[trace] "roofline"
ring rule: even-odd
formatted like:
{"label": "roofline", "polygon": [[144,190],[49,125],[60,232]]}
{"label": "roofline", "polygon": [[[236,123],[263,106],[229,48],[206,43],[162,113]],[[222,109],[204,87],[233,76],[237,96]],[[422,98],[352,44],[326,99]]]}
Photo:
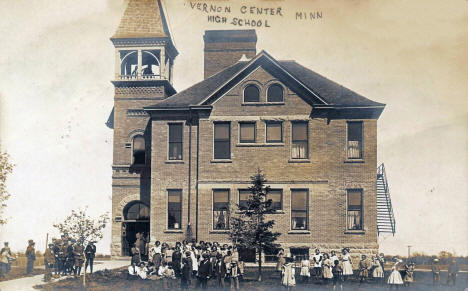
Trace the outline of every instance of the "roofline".
{"label": "roofline", "polygon": [[333,106],[335,105],[327,106],[329,105],[325,106],[316,105],[315,108],[320,109],[375,109],[384,108],[387,106],[384,104],[382,105],[364,106],[345,106],[341,105]]}
{"label": "roofline", "polygon": [[326,105],[328,105],[328,103],[321,98],[315,93],[307,86],[299,80],[292,75],[284,68],[272,57],[264,50],[263,50],[258,54],[254,57],[254,58],[250,60],[244,68],[235,74],[223,84],[217,88],[207,97],[197,104],[201,105],[211,98],[216,93],[222,88],[232,81],[234,79],[237,77],[256,61],[263,56],[267,57],[271,62],[281,69],[281,70],[292,78],[302,86],[313,95],[321,101]]}
{"label": "roofline", "polygon": [[154,107],[146,106],[148,107],[143,107],[144,110],[149,111],[171,111],[198,110],[205,110],[212,109],[212,106],[210,105],[201,106],[197,105],[193,105],[195,106],[191,106],[171,107]]}

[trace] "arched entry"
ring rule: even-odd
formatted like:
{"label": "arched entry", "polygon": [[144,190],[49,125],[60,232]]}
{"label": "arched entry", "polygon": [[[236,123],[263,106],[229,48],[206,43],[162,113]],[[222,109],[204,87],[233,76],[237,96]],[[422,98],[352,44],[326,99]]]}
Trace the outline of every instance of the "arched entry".
{"label": "arched entry", "polygon": [[140,201],[132,201],[126,205],[123,211],[124,216],[124,220],[122,224],[122,255],[126,256],[130,255],[130,250],[136,240],[137,233],[143,234],[144,238],[149,237],[150,227],[150,211],[148,206],[144,203]]}

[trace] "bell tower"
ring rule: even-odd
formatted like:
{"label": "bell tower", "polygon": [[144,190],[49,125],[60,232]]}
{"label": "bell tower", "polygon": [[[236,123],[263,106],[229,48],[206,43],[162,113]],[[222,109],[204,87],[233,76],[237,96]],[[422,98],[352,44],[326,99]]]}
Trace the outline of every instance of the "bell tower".
{"label": "bell tower", "polygon": [[[172,39],[162,4],[160,0],[130,0],[116,32],[110,39],[115,47],[115,74],[112,82],[115,88],[113,116],[110,123],[114,131],[112,177],[112,239],[111,250],[112,256],[116,257],[128,255],[131,246],[135,240],[136,234],[149,235],[150,229],[149,215],[143,214],[144,209],[150,209],[151,147],[151,134],[149,117],[142,107],[153,105],[176,93],[172,85],[174,60],[178,54]],[[139,208],[137,216],[135,210]]]}

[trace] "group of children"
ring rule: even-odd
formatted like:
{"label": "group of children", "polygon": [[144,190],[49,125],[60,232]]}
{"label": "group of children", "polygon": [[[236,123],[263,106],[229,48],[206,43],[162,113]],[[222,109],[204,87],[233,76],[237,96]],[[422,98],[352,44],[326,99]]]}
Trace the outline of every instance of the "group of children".
{"label": "group of children", "polygon": [[164,289],[174,289],[176,280],[180,280],[180,285],[182,290],[187,290],[192,283],[192,279],[196,279],[195,288],[206,289],[209,279],[215,279],[217,286],[223,288],[230,284],[231,289],[239,290],[239,277],[243,276],[244,264],[239,259],[238,251],[234,247],[224,244],[205,242],[195,243],[177,242],[173,248],[169,244],[156,241],[154,245],[149,248],[147,261],[142,260],[142,255],[136,243],[131,249],[132,257],[128,272],[132,276],[137,276],[142,279],[163,280]]}
{"label": "group of children", "polygon": [[[319,249],[315,249],[315,253],[310,260],[308,256],[302,256],[300,259],[300,273],[301,283],[307,283],[310,277],[314,276],[316,280],[328,285],[332,282],[334,291],[338,285],[342,289],[343,283],[347,281],[355,274],[349,248],[343,248],[339,257],[334,250],[329,253],[321,253]],[[376,282],[380,284],[384,283],[384,254],[373,256],[369,259],[363,253],[357,266],[357,278],[360,284],[367,282],[371,278]],[[295,274],[296,264],[293,257],[286,257],[282,248],[278,254],[277,270],[281,272],[281,281],[282,285],[288,288],[292,287],[296,285]],[[405,269],[402,276],[397,266],[403,262],[397,258],[387,281],[391,288],[403,285],[409,286],[413,282],[414,264],[410,263],[405,265]]]}

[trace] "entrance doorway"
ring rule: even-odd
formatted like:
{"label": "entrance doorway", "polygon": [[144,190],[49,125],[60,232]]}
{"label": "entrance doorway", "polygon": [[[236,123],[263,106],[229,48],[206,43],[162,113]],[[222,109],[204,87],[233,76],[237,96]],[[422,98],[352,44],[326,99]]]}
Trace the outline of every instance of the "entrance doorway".
{"label": "entrance doorway", "polygon": [[[136,241],[138,232],[140,234],[141,240],[149,240],[150,224],[149,207],[142,202],[138,201],[133,201],[128,204],[124,209],[124,220],[122,224],[122,256],[131,256],[131,248]],[[144,249],[140,251],[144,253]],[[146,245],[143,242],[142,246]]]}

